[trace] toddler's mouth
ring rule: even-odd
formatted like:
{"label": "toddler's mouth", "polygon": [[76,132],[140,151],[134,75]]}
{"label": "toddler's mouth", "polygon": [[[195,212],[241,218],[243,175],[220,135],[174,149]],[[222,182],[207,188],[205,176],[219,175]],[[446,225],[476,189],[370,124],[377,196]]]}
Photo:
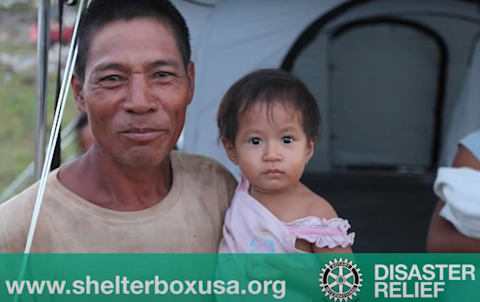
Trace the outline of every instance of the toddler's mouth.
{"label": "toddler's mouth", "polygon": [[265,171],[264,174],[271,175],[280,174],[284,174],[284,172],[280,170],[276,169],[269,169]]}

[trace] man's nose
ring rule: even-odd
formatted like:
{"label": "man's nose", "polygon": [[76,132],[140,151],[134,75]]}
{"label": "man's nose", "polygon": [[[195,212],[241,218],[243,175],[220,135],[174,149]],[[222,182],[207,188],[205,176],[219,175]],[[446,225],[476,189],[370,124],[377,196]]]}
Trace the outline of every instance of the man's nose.
{"label": "man's nose", "polygon": [[278,161],[282,159],[283,157],[281,152],[280,147],[277,143],[271,142],[265,144],[265,147],[263,156],[263,160],[266,161]]}
{"label": "man's nose", "polygon": [[148,82],[144,79],[143,75],[132,76],[128,86],[128,93],[126,101],[124,103],[124,107],[127,112],[132,113],[139,114],[143,114],[156,111],[158,109],[158,105],[155,99],[152,94],[151,87],[149,87]]}

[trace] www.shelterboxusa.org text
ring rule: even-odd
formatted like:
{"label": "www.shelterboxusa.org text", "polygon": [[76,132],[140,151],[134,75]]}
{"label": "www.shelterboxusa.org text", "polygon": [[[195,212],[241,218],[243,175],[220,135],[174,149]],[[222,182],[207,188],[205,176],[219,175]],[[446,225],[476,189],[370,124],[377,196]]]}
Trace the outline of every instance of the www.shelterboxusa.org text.
{"label": "www.shelterboxusa.org text", "polygon": [[4,284],[9,295],[39,295],[43,294],[56,295],[170,295],[261,295],[270,295],[276,299],[283,299],[286,294],[286,280],[252,280],[247,283],[246,287],[242,287],[240,281],[236,280],[163,280],[156,276],[152,279],[148,280],[131,280],[126,276],[121,276],[117,275],[113,278],[108,280],[97,280],[88,275],[82,280],[75,280],[71,282],[64,280],[6,280]]}

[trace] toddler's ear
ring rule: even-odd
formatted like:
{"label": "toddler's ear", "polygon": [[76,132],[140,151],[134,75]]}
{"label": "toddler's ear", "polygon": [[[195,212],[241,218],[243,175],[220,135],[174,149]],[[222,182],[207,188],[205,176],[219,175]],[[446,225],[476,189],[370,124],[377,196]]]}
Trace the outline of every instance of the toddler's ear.
{"label": "toddler's ear", "polygon": [[237,160],[237,156],[234,144],[227,139],[226,138],[222,138],[221,140],[227,155],[227,156],[230,160],[230,161],[236,165],[238,165]]}
{"label": "toddler's ear", "polygon": [[313,156],[314,150],[315,139],[312,139],[308,141],[307,146],[306,153],[307,151],[306,158],[307,159],[305,164],[309,163],[308,162],[311,158]]}

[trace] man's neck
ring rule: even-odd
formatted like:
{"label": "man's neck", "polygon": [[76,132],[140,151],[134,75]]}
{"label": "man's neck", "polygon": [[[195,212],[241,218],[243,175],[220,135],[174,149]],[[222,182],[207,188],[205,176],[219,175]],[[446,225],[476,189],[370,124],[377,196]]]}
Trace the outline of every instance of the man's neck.
{"label": "man's neck", "polygon": [[84,199],[89,201],[101,207],[121,211],[132,211],[146,209],[163,200],[170,190],[172,183],[172,174],[170,156],[167,156],[160,165],[152,167],[142,168],[134,168],[123,165],[116,162],[112,159],[95,150],[91,150],[74,162],[62,168],[59,172],[58,177],[60,182],[70,190]]}

